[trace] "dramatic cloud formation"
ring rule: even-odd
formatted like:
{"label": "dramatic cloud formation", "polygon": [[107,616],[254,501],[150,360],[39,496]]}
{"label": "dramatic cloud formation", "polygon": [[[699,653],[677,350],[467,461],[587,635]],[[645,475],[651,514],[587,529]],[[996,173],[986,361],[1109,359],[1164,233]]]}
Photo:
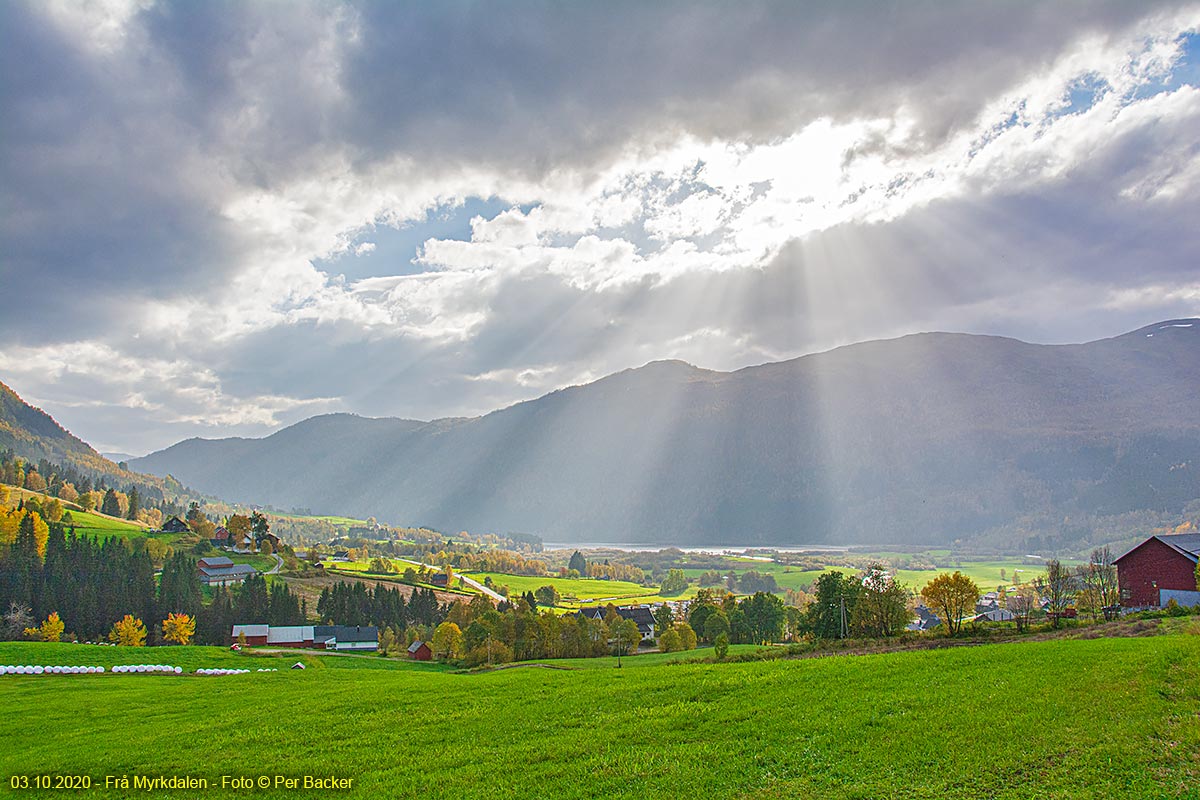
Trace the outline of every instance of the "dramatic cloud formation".
{"label": "dramatic cloud formation", "polygon": [[1074,341],[1114,334],[1157,319],[1200,314],[1200,69],[1200,3],[1111,3],[683,4],[227,4],[110,0],[0,6],[0,204],[0,377],[99,447],[142,453],[190,435],[257,435],[312,414],[336,410],[423,418],[476,413],[661,357],[726,369],[865,339],[934,328],[996,333],[1037,341]]}

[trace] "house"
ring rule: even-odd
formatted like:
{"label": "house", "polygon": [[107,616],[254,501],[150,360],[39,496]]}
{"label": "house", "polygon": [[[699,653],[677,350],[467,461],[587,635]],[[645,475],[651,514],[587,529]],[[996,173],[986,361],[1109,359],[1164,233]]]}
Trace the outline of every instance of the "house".
{"label": "house", "polygon": [[228,530],[223,526],[218,526],[215,530],[212,539],[209,541],[216,547],[226,547],[228,544],[231,536]]}
{"label": "house", "polygon": [[[1197,590],[1195,571],[1200,555],[1200,533],[1154,535],[1115,560],[1117,567],[1121,606],[1125,608],[1159,607],[1169,601],[1161,595],[1166,590],[1170,590],[1180,604],[1191,604],[1179,600],[1179,596],[1187,598]],[[1195,601],[1200,602],[1200,594]]]}
{"label": "house", "polygon": [[231,584],[243,582],[246,578],[258,574],[257,570],[247,564],[236,564],[227,557],[206,557],[199,560],[197,567],[200,581],[204,585],[212,586],[217,585],[227,586]]}
{"label": "house", "polygon": [[989,600],[986,599],[976,603],[975,608],[975,613],[978,615],[982,615],[995,610],[999,609],[999,604],[995,599]]}
{"label": "house", "polygon": [[1015,620],[1015,614],[1007,609],[998,607],[980,613],[974,618],[974,622],[998,622],[1011,621]]}
{"label": "house", "polygon": [[418,640],[413,642],[407,649],[410,659],[421,661],[428,661],[432,660],[432,652],[429,646],[426,642]]}
{"label": "house", "polygon": [[186,533],[191,530],[186,523],[177,516],[172,516],[162,524],[160,531],[167,533]]}
{"label": "house", "polygon": [[915,631],[926,631],[931,630],[937,627],[942,623],[934,612],[926,606],[922,604],[917,606],[914,610],[917,615],[916,619],[906,626],[906,630]]}
{"label": "house", "polygon": [[258,540],[258,545],[261,550],[262,542],[269,542],[272,547],[272,552],[278,552],[283,541],[275,534],[268,532]]}
{"label": "house", "polygon": [[245,644],[249,646],[264,646],[268,644],[269,638],[269,626],[264,624],[251,624],[249,625],[233,625],[231,633],[231,643],[236,644],[241,642],[241,637],[245,636]]}
{"label": "house", "polygon": [[448,588],[449,582],[449,577],[444,573],[437,573],[432,576],[429,581],[430,585],[440,588]]}
{"label": "house", "polygon": [[335,626],[314,626],[313,633],[313,646],[330,650],[368,650],[373,651],[378,649],[378,628],[374,626]]}
{"label": "house", "polygon": [[[637,625],[643,641],[655,639],[655,621],[649,606],[624,606],[615,608],[618,615],[625,619],[632,619]],[[578,610],[575,615],[591,619],[605,620],[607,606],[597,606]]]}

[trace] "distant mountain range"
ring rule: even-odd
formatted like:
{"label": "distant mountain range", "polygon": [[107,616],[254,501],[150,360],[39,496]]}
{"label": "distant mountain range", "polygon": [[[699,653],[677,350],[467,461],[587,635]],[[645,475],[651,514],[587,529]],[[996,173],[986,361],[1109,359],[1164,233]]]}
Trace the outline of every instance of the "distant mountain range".
{"label": "distant mountain range", "polygon": [[335,414],[311,418],[262,439],[188,440],[129,463],[134,470],[173,475],[199,490],[233,500],[364,516],[443,529],[534,533],[549,541],[695,543],[939,543],[985,538],[993,532],[1069,527],[1072,520],[1145,512],[1177,512],[1200,496],[1200,319],[1162,322],[1115,338],[1076,345],[1037,345],[995,336],[931,333],[860,344],[723,374],[676,361],[655,362],[478,417],[425,422]]}

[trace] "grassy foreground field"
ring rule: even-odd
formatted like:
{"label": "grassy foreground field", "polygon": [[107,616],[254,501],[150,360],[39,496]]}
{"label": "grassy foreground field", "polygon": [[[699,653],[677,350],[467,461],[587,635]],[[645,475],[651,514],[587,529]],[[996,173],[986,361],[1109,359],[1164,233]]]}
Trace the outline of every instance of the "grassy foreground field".
{"label": "grassy foreground field", "polygon": [[[308,670],[213,678],[101,675],[44,678],[0,675],[0,699],[11,712],[0,716],[0,778],[6,792],[12,774],[82,774],[92,776],[94,797],[133,796],[132,790],[103,789],[105,775],[189,775],[208,779],[209,791],[156,792],[153,796],[222,797],[221,776],[336,776],[353,779],[352,789],[324,794],[348,797],[464,797],[484,793],[496,797],[724,797],[851,798],[870,797],[1103,798],[1200,796],[1200,635],[1169,635],[1147,638],[1023,643],[862,657],[728,664],[660,664],[638,669],[559,670],[523,668],[468,675],[389,670]],[[272,787],[239,792],[257,797],[288,797],[296,792]]]}

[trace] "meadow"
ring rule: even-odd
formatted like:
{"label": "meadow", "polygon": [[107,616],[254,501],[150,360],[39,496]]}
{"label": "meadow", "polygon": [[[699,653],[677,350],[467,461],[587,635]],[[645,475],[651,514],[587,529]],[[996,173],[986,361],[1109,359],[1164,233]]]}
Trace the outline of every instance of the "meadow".
{"label": "meadow", "polygon": [[90,512],[71,510],[68,526],[73,527],[79,536],[93,536],[104,539],[113,536],[142,536],[147,534],[145,526],[129,521]]}
{"label": "meadow", "polygon": [[501,573],[479,572],[463,573],[482,583],[490,576],[494,589],[507,585],[511,594],[522,594],[552,584],[562,597],[561,607],[573,608],[611,601],[617,604],[637,603],[642,604],[685,599],[695,596],[697,587],[693,584],[686,592],[668,597],[661,596],[656,587],[649,587],[628,581],[587,578],[563,578],[555,576],[524,576]]}
{"label": "meadow", "polygon": [[[1018,557],[1005,559],[977,560],[964,559],[954,565],[928,570],[898,569],[893,573],[900,582],[917,591],[940,573],[959,571],[975,581],[983,592],[994,590],[1001,585],[1011,586],[1017,576],[1024,584],[1045,573],[1045,567],[1023,563]],[[809,590],[811,584],[825,572],[835,570],[850,574],[859,572],[856,568],[829,563],[820,569],[808,569],[777,563],[737,557],[724,557],[722,566],[716,570],[724,574],[731,570],[740,575],[750,570],[773,575],[780,589]],[[903,557],[908,554],[880,553],[852,553],[855,559],[879,558],[884,561],[888,556]],[[690,580],[695,580],[708,569],[686,569],[685,573]]]}
{"label": "meadow", "polygon": [[[513,668],[473,674],[446,674],[405,669],[314,669],[222,677],[91,675],[59,677],[0,676],[0,699],[8,709],[32,710],[0,716],[0,769],[7,788],[10,775],[83,774],[93,779],[92,797],[129,797],[129,790],[104,789],[104,775],[190,775],[209,779],[210,791],[162,792],[167,797],[221,796],[220,777],[320,775],[354,779],[344,797],[458,797],[479,794],[519,798],[651,797],[924,798],[1197,798],[1200,789],[1200,635],[1175,634],[1141,638],[1031,642],[869,656],[722,664],[647,662],[645,668],[593,669]],[[262,798],[293,796],[290,790],[271,788],[248,792]],[[157,650],[143,653],[151,660],[172,660]],[[259,656],[224,655],[253,664]],[[0,663],[14,652],[0,645]]]}

